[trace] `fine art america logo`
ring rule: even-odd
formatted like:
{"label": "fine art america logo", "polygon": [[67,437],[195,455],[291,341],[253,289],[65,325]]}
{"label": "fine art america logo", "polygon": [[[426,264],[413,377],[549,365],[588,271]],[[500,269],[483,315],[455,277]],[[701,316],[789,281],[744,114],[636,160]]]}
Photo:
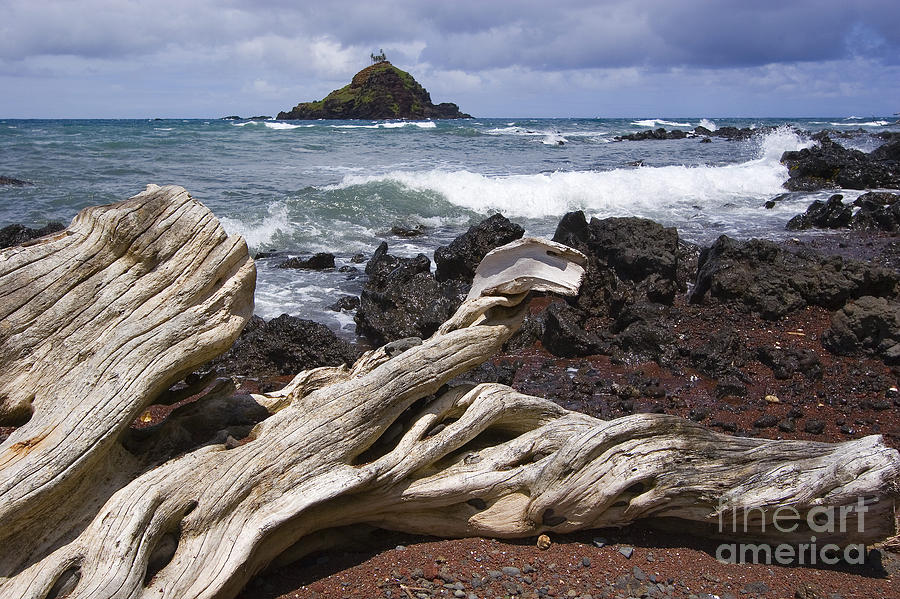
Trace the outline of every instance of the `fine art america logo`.
{"label": "fine art america logo", "polygon": [[841,547],[833,543],[818,545],[816,534],[831,536],[837,532],[852,538],[854,532],[863,533],[865,528],[865,515],[868,510],[864,498],[859,497],[855,505],[833,506],[817,506],[810,509],[805,518],[792,506],[745,508],[727,510],[723,498],[719,504],[718,532],[725,534],[741,534],[753,530],[765,533],[767,524],[782,534],[797,533],[801,525],[808,527],[810,534],[809,543],[790,544],[742,543],[720,544],[716,551],[716,559],[724,563],[754,563],[788,565],[833,565],[842,560],[849,564],[863,564],[866,556],[865,543],[850,544]]}

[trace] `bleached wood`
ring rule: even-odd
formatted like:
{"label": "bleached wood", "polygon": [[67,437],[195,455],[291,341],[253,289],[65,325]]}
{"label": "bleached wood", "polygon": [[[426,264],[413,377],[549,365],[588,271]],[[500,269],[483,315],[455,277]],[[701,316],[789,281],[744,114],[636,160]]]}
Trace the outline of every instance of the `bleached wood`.
{"label": "bleached wood", "polygon": [[[210,214],[175,188],[155,188],[121,205],[88,212],[77,229],[53,240],[0,254],[0,265],[18,259],[16,269],[0,270],[1,296],[48,277],[62,289],[46,298],[36,292],[18,294],[15,333],[0,338],[0,364],[15,366],[16,376],[0,378],[7,413],[14,414],[31,392],[56,384],[55,395],[38,396],[34,417],[1,446],[18,457],[0,470],[0,513],[16,532],[0,545],[0,596],[42,599],[68,591],[70,597],[232,597],[260,570],[284,556],[294,557],[343,537],[344,527],[361,524],[446,536],[481,535],[516,537],[602,526],[622,526],[639,519],[681,522],[682,528],[743,537],[716,527],[719,517],[734,509],[787,506],[805,515],[812,507],[850,505],[861,495],[870,500],[864,534],[819,535],[820,542],[879,539],[891,535],[900,457],[875,436],[840,444],[756,440],[726,436],[673,416],[644,414],[603,422],[497,384],[444,388],[445,383],[488,359],[521,326],[530,289],[577,293],[584,257],[541,240],[525,240],[491,252],[476,274],[476,291],[434,336],[399,353],[396,345],[368,352],[352,366],[301,372],[283,391],[254,397],[273,414],[254,428],[246,445],[207,445],[143,472],[141,456],[129,456],[118,443],[127,424],[177,376],[225,348],[249,313],[253,270],[242,241],[225,237]],[[144,216],[127,248],[149,248],[175,231],[192,231],[174,248],[134,252],[127,268],[114,259],[102,260],[89,276],[72,279],[56,265],[83,260],[84,252],[66,250],[88,231],[115,227],[128,212]],[[35,437],[34,421],[41,409],[43,421],[70,432],[57,452],[43,456],[40,439],[29,452],[21,440]],[[776,541],[802,539],[804,531],[785,535],[752,521],[747,537]],[[54,361],[43,367],[16,348],[21,341]],[[85,359],[70,347],[73,338],[94,341]],[[31,494],[18,490],[32,481],[19,471],[27,469],[38,482]],[[74,446],[88,452],[90,459],[64,451]],[[53,532],[69,516],[64,535]],[[102,255],[105,242],[88,246]],[[209,235],[197,240],[200,222]],[[68,502],[54,511],[50,500]],[[66,299],[78,287],[78,301]]]}

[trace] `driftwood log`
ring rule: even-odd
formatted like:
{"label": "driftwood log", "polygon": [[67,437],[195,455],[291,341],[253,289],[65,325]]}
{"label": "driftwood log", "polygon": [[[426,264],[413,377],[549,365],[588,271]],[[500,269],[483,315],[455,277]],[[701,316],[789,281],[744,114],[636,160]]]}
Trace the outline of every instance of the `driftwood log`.
{"label": "driftwood log", "polygon": [[[234,597],[255,573],[339,541],[349,526],[362,525],[443,536],[521,537],[554,531],[625,525],[641,518],[694,532],[777,543],[809,541],[811,514],[844,507],[849,519],[843,530],[815,532],[819,543],[875,542],[893,534],[900,456],[875,436],[838,444],[750,439],[722,435],[677,417],[645,413],[606,422],[566,410],[549,401],[494,384],[446,386],[447,382],[488,359],[521,325],[530,290],[576,294],[585,257],[561,245],[525,238],[486,256],[466,303],[431,339],[386,346],[363,355],[352,367],[321,368],[301,373],[282,391],[253,397],[272,414],[254,428],[245,444],[210,444],[164,461],[128,451],[121,444],[132,422],[174,382],[229,347],[252,312],[255,271],[243,239],[227,236],[211,213],[179,187],[151,187],[124,203],[84,210],[66,231],[0,253],[0,426],[18,426],[0,446],[0,597],[45,598]],[[233,384],[220,380],[199,402],[233,400]],[[773,527],[775,509],[793,510],[796,527]],[[729,526],[733,514],[749,515],[747,528]],[[856,518],[865,504],[864,527]]]}

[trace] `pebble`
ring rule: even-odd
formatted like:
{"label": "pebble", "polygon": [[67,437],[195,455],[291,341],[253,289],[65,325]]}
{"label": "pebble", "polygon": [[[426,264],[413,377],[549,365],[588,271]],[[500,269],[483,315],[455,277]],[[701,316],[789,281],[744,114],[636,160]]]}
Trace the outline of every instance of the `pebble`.
{"label": "pebble", "polygon": [[647,576],[645,572],[639,567],[635,566],[633,569],[632,573],[635,579],[642,581],[646,580]]}
{"label": "pebble", "polygon": [[621,547],[620,549],[619,547],[619,552],[624,556],[629,559],[632,557],[634,550],[632,547]]}
{"label": "pebble", "polygon": [[502,568],[501,571],[508,576],[521,576],[521,571],[519,568],[507,566]]}
{"label": "pebble", "polygon": [[741,590],[742,593],[764,594],[769,592],[770,588],[762,581],[747,583]]}
{"label": "pebble", "polygon": [[551,544],[550,538],[545,534],[543,534],[538,537],[537,542],[537,547],[542,550],[545,550],[549,548]]}
{"label": "pebble", "polygon": [[766,402],[775,404],[780,403],[781,403],[780,400],[777,396],[769,394],[771,395],[766,395],[764,399],[765,399]]}
{"label": "pebble", "polygon": [[592,544],[596,547],[600,548],[604,547],[607,543],[607,539],[600,537],[596,537],[592,540]]}
{"label": "pebble", "polygon": [[582,560],[582,565],[585,567],[590,567],[591,563],[591,561],[589,557],[583,557]]}
{"label": "pebble", "polygon": [[820,434],[824,431],[825,423],[820,420],[816,419],[810,419],[806,421],[804,428],[805,432],[812,434]]}

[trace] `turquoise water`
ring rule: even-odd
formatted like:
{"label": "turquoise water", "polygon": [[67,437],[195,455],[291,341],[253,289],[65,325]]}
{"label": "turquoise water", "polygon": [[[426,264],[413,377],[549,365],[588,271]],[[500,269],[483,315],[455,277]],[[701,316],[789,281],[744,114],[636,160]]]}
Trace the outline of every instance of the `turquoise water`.
{"label": "turquoise water", "polygon": [[[874,132],[900,129],[891,117],[819,119],[483,119],[431,122],[320,121],[303,122],[196,120],[0,120],[0,174],[34,182],[32,187],[0,187],[0,226],[15,222],[38,226],[51,219],[67,222],[83,207],[122,200],[142,190],[147,183],[182,185],[214,211],[228,231],[244,235],[254,251],[272,248],[301,255],[316,251],[332,251],[342,266],[356,253],[370,254],[381,240],[387,240],[393,254],[431,253],[470,225],[498,210],[526,227],[529,234],[550,235],[564,212],[581,208],[592,216],[642,215],[676,227],[689,240],[705,244],[724,232],[738,237],[782,235],[784,223],[808,204],[812,194],[795,194],[772,211],[762,209],[764,201],[784,191],[779,187],[788,175],[778,161],[783,151],[808,146],[811,142],[787,126],[813,131],[825,128]],[[319,320],[346,332],[352,331],[351,317],[324,309],[341,293],[358,293],[362,280],[353,274],[282,271],[261,260],[256,312],[268,318],[284,312]],[[613,142],[614,136],[659,127],[689,129],[698,126],[783,127],[775,132],[746,141],[700,140]],[[428,235],[414,240],[393,239],[388,232],[395,224],[426,226]],[[858,134],[844,143],[868,151],[878,146],[877,138]]]}

